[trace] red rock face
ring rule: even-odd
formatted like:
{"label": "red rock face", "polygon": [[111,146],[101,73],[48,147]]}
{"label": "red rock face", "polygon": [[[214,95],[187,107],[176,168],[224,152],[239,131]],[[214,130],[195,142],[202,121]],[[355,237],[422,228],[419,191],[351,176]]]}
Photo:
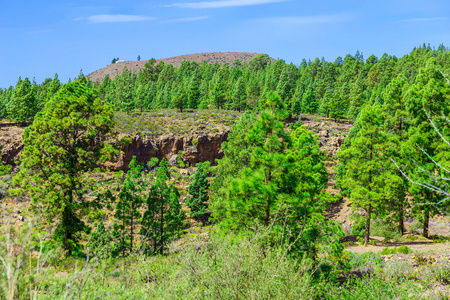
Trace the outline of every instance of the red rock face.
{"label": "red rock face", "polygon": [[[215,133],[188,133],[183,136],[171,134],[167,134],[156,136],[146,136],[136,135],[130,136],[131,142],[119,155],[116,160],[105,163],[106,167],[113,171],[122,170],[126,170],[133,156],[136,156],[137,160],[145,163],[154,157],[161,159],[165,158],[173,165],[177,165],[177,156],[180,151],[183,151],[181,158],[190,165],[194,165],[199,162],[210,161],[213,165],[216,164],[216,159],[221,159],[224,155],[221,146],[223,142],[227,140],[230,129],[222,129]],[[325,120],[325,118],[319,118],[318,120],[302,119],[304,125],[319,136],[319,144],[321,149],[332,156],[336,156],[336,153],[340,148],[344,140],[344,134],[347,134],[352,125],[350,122],[342,122],[336,123],[330,120]],[[21,140],[23,128],[6,124],[0,124],[1,160],[5,163],[14,165],[18,163],[23,147]]]}
{"label": "red rock face", "polygon": [[[131,142],[123,152],[122,150],[116,160],[105,163],[106,167],[113,171],[122,170],[126,170],[134,155],[139,162],[148,162],[151,158],[166,159],[176,165],[176,158],[179,152],[183,150],[182,160],[194,166],[197,162],[209,161],[215,165],[215,160],[223,158],[223,152],[220,145],[227,140],[228,132],[220,132],[215,134],[195,136],[193,135],[182,137],[184,136],[165,135],[154,137],[144,137],[137,135],[131,136]],[[21,136],[23,132],[23,128],[14,126],[0,127],[1,157],[2,162],[8,164],[18,164],[24,145],[21,141]]]}
{"label": "red rock face", "polygon": [[134,155],[139,162],[148,162],[151,158],[155,157],[161,160],[164,158],[174,165],[176,164],[176,158],[179,152],[183,151],[181,158],[190,165],[194,165],[199,162],[209,161],[214,165],[216,159],[220,159],[224,156],[220,145],[227,140],[228,132],[224,132],[211,135],[193,136],[181,137],[165,135],[153,138],[148,138],[137,135],[131,137],[132,139],[131,143],[127,146],[126,150],[121,152],[115,161],[108,162],[104,165],[112,170],[126,170]]}
{"label": "red rock face", "polygon": [[14,126],[7,124],[0,124],[0,139],[1,159],[3,163],[8,164],[15,165],[19,158],[19,156],[22,151],[24,146],[21,140],[21,137],[24,129],[20,127]]}

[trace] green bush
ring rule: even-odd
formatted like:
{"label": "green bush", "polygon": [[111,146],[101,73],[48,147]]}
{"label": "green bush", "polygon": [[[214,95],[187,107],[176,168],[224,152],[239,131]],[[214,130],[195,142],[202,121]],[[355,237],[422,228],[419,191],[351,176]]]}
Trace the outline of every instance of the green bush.
{"label": "green bush", "polygon": [[365,252],[367,253],[357,254],[352,257],[350,261],[350,264],[353,270],[362,271],[360,272],[367,273],[372,273],[377,267],[383,263],[383,259],[379,253],[369,252]]}
{"label": "green bush", "polygon": [[290,122],[289,127],[292,131],[296,130],[299,127],[303,125],[300,118],[296,121],[297,122],[291,123]]}
{"label": "green bush", "polygon": [[419,229],[423,228],[422,227],[421,223],[420,222],[416,220],[417,221],[412,222],[410,226],[409,227],[409,231],[414,234],[417,234]]}
{"label": "green bush", "polygon": [[352,225],[351,231],[351,235],[364,235],[365,233],[365,225],[366,221],[364,217],[359,214],[354,215],[349,218],[355,220],[355,221]]}
{"label": "green bush", "polygon": [[344,248],[355,246],[358,245],[354,242],[352,241],[348,241],[343,243]]}
{"label": "green bush", "polygon": [[402,236],[401,235],[398,231],[398,229],[394,223],[388,221],[380,220],[376,220],[371,223],[371,235],[374,236],[379,236],[384,238],[384,242],[388,242],[391,239],[399,238]]}
{"label": "green bush", "polygon": [[[169,255],[147,257],[140,254],[133,254],[124,258],[93,259],[89,260],[71,257],[51,265],[42,265],[39,274],[30,277],[28,262],[21,265],[15,299],[198,299],[410,299],[424,292],[420,283],[395,278],[385,279],[382,266],[383,262],[381,255],[369,252],[359,255],[346,252],[346,259],[352,274],[363,274],[359,276],[349,275],[341,285],[334,281],[335,268],[328,259],[315,261],[294,259],[288,255],[283,247],[268,247],[262,234],[247,233],[239,236],[210,233],[208,239],[184,246],[177,250],[173,246]],[[444,282],[448,269],[443,269],[434,276],[434,280]],[[2,275],[0,281],[1,287],[6,287],[8,283],[6,276]],[[24,248],[23,257],[28,259],[30,252]],[[35,272],[35,260],[32,260],[32,271]]]}
{"label": "green bush", "polygon": [[384,248],[380,253],[383,255],[393,254],[400,253],[407,254],[413,252],[413,250],[408,247],[409,246],[403,245],[402,246],[391,248],[387,248],[389,247]]}

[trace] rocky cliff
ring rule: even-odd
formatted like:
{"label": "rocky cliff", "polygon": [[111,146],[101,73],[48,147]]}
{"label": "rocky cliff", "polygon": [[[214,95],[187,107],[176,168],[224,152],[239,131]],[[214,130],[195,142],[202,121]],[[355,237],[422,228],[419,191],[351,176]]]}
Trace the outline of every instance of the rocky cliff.
{"label": "rocky cliff", "polygon": [[152,138],[138,135],[131,136],[132,141],[120,154],[116,160],[105,164],[110,170],[126,170],[131,159],[135,156],[139,162],[147,162],[154,157],[161,159],[165,158],[172,165],[177,165],[178,156],[186,163],[190,165],[194,165],[199,162],[208,161],[214,164],[216,159],[220,159],[224,156],[220,145],[227,140],[229,131],[219,133],[199,136],[193,135],[182,136],[166,135]]}
{"label": "rocky cliff", "polygon": [[[166,158],[172,165],[176,165],[178,156],[185,162],[194,165],[198,162],[209,161],[214,164],[216,159],[220,159],[224,156],[220,145],[227,140],[231,128],[231,124],[226,125],[222,122],[219,127],[218,122],[213,122],[209,121],[209,124],[200,123],[196,128],[188,127],[192,130],[180,130],[176,133],[172,132],[166,132],[155,135],[147,135],[134,132],[126,134],[122,132],[121,136],[126,135],[132,140],[119,155],[116,160],[106,163],[105,166],[114,171],[126,169],[133,156],[137,157],[138,161],[147,162],[154,157],[159,159]],[[323,118],[315,117],[303,117],[302,122],[306,127],[318,135],[320,148],[326,152],[329,156],[335,156],[344,140],[346,134],[352,125],[344,122],[338,123]],[[23,146],[21,138],[24,128],[18,126],[13,124],[0,124],[0,129],[1,159],[3,163],[11,164],[15,164],[19,161]],[[192,125],[185,125],[193,122],[188,120],[187,122],[178,121],[181,127],[187,127]],[[205,126],[212,127],[217,130],[207,130],[203,129]]]}
{"label": "rocky cliff", "polygon": [[[170,135],[165,135],[154,137],[149,137],[137,135],[130,136],[132,142],[127,145],[125,150],[120,152],[116,160],[106,163],[105,166],[114,171],[126,169],[133,156],[137,157],[138,161],[147,162],[154,157],[160,159],[165,158],[173,165],[177,165],[177,156],[180,152],[180,158],[185,162],[194,165],[198,162],[209,161],[214,164],[215,160],[223,158],[223,152],[220,145],[227,140],[229,131],[224,131],[213,134],[180,136]],[[13,165],[18,163],[23,147],[21,140],[21,136],[23,132],[23,128],[15,126],[0,127],[1,160],[4,163]]]}
{"label": "rocky cliff", "polygon": [[1,159],[2,163],[14,165],[17,160],[18,162],[19,156],[23,149],[23,145],[21,141],[21,137],[23,132],[23,128],[19,127],[14,124],[2,123],[0,126],[0,141]]}

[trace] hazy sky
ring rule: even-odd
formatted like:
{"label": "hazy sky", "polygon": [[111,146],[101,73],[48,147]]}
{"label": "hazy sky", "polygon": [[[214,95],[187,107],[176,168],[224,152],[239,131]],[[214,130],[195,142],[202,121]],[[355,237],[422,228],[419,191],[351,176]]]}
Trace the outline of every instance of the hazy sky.
{"label": "hazy sky", "polygon": [[83,0],[74,1],[28,0],[0,0],[0,89],[15,84],[19,76],[35,78],[39,83],[57,73],[62,81],[77,77],[81,68],[86,75],[109,64],[114,56],[126,60],[136,60],[139,54],[142,59],[161,58],[193,53],[239,51],[266,53],[273,57],[297,64],[304,58],[313,60],[317,57],[332,61],[337,57],[361,51],[366,59],[371,53],[380,56],[384,53],[401,56],[425,42],[437,47],[439,44],[450,45],[450,0],[382,0],[378,1],[358,0],[339,1],[331,0],[222,0],[218,1],[178,0],[149,1]]}

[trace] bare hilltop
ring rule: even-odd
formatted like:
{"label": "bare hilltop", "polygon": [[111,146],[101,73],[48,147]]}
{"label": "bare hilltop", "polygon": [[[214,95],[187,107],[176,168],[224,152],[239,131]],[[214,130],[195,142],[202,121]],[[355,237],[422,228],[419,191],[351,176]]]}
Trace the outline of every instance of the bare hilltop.
{"label": "bare hilltop", "polygon": [[[156,59],[156,63],[162,61],[166,64],[171,64],[177,68],[183,61],[194,61],[199,63],[205,61],[212,64],[216,63],[222,64],[226,63],[230,64],[237,59],[243,62],[247,62],[259,55],[259,53],[243,52],[214,52],[210,53],[204,53],[185,55],[178,56],[160,59]],[[117,74],[121,74],[125,67],[133,72],[138,73],[149,60],[133,61],[123,61],[119,60],[118,62],[109,65],[99,70],[93,72],[87,75],[92,81],[102,81],[107,73],[112,80]]]}

